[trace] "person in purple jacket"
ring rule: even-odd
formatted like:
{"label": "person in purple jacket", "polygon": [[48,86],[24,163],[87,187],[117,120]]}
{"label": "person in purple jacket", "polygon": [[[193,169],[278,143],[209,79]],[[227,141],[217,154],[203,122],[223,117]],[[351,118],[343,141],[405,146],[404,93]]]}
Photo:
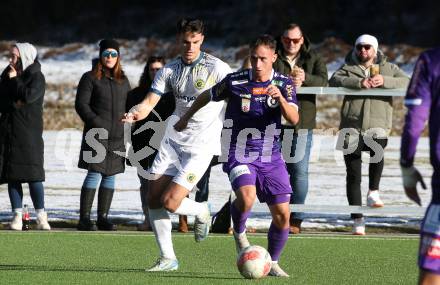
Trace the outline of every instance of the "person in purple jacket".
{"label": "person in purple jacket", "polygon": [[417,191],[417,184],[419,181],[425,190],[426,186],[419,171],[414,167],[413,163],[417,144],[426,122],[429,116],[430,157],[434,172],[432,178],[432,199],[429,205],[422,223],[418,262],[420,270],[419,284],[440,284],[440,122],[437,114],[440,112],[440,48],[436,48],[422,53],[415,66],[414,72],[405,99],[405,104],[408,109],[405,120],[405,124],[402,136],[401,149],[401,157],[400,161],[402,172],[403,183],[406,195],[417,204],[421,205],[421,201]]}
{"label": "person in purple jacket", "polygon": [[199,96],[188,111],[174,127],[178,131],[185,129],[188,121],[196,112],[210,101],[220,101],[224,100],[228,102],[224,119],[232,123],[232,133],[229,148],[228,161],[223,165],[223,169],[228,175],[237,198],[231,205],[231,214],[233,222],[234,236],[238,252],[250,245],[246,236],[246,222],[256,197],[267,204],[272,215],[272,221],[268,234],[268,251],[272,258],[272,265],[269,275],[280,277],[290,276],[279,267],[278,260],[289,236],[289,219],[290,213],[289,202],[292,191],[285,163],[281,155],[279,134],[280,134],[282,116],[294,125],[299,121],[297,100],[293,83],[290,78],[274,71],[272,66],[277,57],[275,52],[276,44],[275,40],[269,35],[261,35],[251,46],[251,52],[250,59],[252,68],[242,71],[229,74],[219,83]]}

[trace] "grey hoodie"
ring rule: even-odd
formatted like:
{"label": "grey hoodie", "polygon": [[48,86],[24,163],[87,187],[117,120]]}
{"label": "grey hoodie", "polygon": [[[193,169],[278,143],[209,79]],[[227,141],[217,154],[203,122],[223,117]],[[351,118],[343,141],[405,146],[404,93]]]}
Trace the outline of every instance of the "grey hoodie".
{"label": "grey hoodie", "polygon": [[34,62],[37,56],[37,51],[35,47],[32,44],[28,43],[16,43],[15,45],[19,51],[21,60],[22,61],[23,71]]}

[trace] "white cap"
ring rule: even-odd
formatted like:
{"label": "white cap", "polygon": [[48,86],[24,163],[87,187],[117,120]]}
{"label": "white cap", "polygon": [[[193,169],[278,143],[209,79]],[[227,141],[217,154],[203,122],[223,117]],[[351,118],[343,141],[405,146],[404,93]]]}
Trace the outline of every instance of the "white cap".
{"label": "white cap", "polygon": [[378,49],[378,42],[377,38],[371,35],[365,34],[363,34],[356,39],[355,46],[356,46],[359,44],[371,45],[377,53]]}

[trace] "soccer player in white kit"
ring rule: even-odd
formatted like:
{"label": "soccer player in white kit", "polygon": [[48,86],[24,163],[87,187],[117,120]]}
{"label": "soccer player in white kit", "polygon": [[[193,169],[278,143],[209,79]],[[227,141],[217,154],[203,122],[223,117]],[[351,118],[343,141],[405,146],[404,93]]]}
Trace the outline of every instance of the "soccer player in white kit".
{"label": "soccer player in white kit", "polygon": [[173,91],[176,101],[175,118],[168,121],[167,130],[150,171],[155,177],[151,182],[147,197],[151,223],[160,251],[160,256],[156,263],[148,271],[172,271],[178,269],[178,262],[174,252],[171,233],[172,226],[168,211],[180,215],[195,215],[194,229],[195,239],[198,243],[206,238],[209,231],[210,211],[207,203],[198,203],[186,197],[203,175],[210,163],[213,155],[219,155],[221,147],[220,140],[224,114],[223,110],[224,102],[212,102],[200,110],[188,123],[187,129],[182,132],[175,132],[173,125],[185,113],[200,94],[222,80],[232,70],[226,63],[213,56],[201,51],[201,46],[204,39],[204,28],[202,20],[192,19],[184,19],[178,23],[178,37],[181,48],[181,56],[165,65],[156,75],[149,92],[143,102],[136,106],[125,115],[124,122],[134,122],[144,119],[159,101],[162,94]]}

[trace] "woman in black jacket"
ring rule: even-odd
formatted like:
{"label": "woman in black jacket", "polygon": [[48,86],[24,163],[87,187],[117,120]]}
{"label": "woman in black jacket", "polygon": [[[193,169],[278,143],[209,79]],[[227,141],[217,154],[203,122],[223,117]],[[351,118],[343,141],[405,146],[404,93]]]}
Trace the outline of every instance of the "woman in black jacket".
{"label": "woman in black jacket", "polygon": [[[129,152],[128,164],[134,166],[138,167],[138,174],[140,181],[140,195],[142,204],[142,208],[145,218],[144,222],[138,226],[138,230],[151,230],[149,222],[148,207],[146,199],[148,188],[147,170],[151,167],[157,152],[158,146],[151,140],[157,129],[148,128],[140,132],[140,128],[147,122],[163,122],[174,112],[175,106],[175,101],[173,93],[165,93],[162,97],[154,109],[146,119],[135,123],[132,129],[131,136],[132,151]],[[165,63],[164,58],[159,56],[151,56],[148,59],[139,81],[139,86],[130,91],[127,97],[127,112],[131,108],[140,103],[145,97],[148,92],[157,71],[163,67]],[[166,128],[165,123],[159,127]],[[160,143],[159,137],[155,143]],[[139,130],[139,133],[135,133]]]}
{"label": "woman in black jacket", "polygon": [[17,43],[10,49],[10,63],[0,76],[0,111],[1,115],[0,122],[0,183],[8,183],[8,190],[14,216],[9,228],[13,230],[22,230],[22,200],[23,196],[22,183],[28,183],[31,196],[37,216],[37,229],[44,230],[51,230],[47,220],[47,214],[44,210],[44,188],[42,183],[45,179],[45,172],[43,167],[44,153],[44,145],[42,136],[43,130],[43,101],[45,90],[45,78],[41,71],[41,66],[37,59],[37,49],[29,43]]}
{"label": "woman in black jacket", "polygon": [[[115,187],[115,175],[125,171],[125,162],[124,129],[121,120],[125,112],[127,94],[130,89],[130,84],[121,67],[118,41],[111,39],[104,39],[99,44],[99,59],[91,71],[85,73],[79,82],[75,104],[76,111],[84,123],[83,138],[78,166],[88,171],[81,190],[80,205],[80,219],[78,225],[78,230],[96,230],[96,226],[101,230],[116,230],[116,226],[108,220],[108,213],[112,200]],[[97,221],[96,225],[89,219],[97,185],[99,183]]]}

